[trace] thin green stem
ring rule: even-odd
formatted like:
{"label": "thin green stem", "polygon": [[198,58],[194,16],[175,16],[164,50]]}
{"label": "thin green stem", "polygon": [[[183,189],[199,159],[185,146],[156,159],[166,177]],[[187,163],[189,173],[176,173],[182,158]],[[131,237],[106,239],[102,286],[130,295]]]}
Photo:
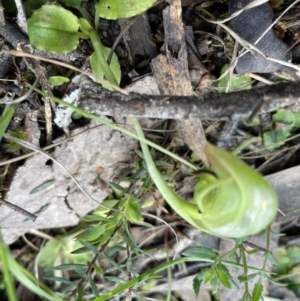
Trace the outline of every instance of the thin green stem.
{"label": "thin green stem", "polygon": [[0,259],[2,270],[3,275],[4,277],[4,281],[6,289],[6,292],[9,299],[9,301],[18,301],[17,297],[13,278],[10,271],[8,257],[8,253],[9,251],[7,247],[0,236]]}
{"label": "thin green stem", "polygon": [[252,138],[251,138],[247,140],[242,143],[236,148],[232,151],[232,154],[236,155],[240,152],[245,148],[252,144],[253,143],[260,142],[262,141],[261,137],[254,137]]}
{"label": "thin green stem", "polygon": [[[269,252],[270,244],[270,240],[271,236],[270,238],[271,233],[270,226],[269,226],[266,231],[266,248],[267,252]],[[263,265],[263,269],[265,269],[267,263],[268,257],[267,259],[267,255],[265,252],[265,255]]]}
{"label": "thin green stem", "polygon": [[[248,269],[246,256],[246,252],[243,246],[244,245],[241,245],[240,250],[242,258],[243,264],[243,271],[244,269],[243,275],[246,279],[248,275]],[[249,294],[249,288],[248,281],[245,281],[245,294]]]}

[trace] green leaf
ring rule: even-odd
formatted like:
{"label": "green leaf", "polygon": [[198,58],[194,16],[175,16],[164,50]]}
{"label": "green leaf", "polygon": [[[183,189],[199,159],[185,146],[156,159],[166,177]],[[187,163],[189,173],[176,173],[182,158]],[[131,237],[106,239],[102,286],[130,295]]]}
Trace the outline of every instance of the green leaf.
{"label": "green leaf", "polygon": [[33,194],[41,191],[44,190],[54,184],[55,180],[53,179],[49,180],[48,180],[44,182],[30,191],[30,194]]}
{"label": "green leaf", "polygon": [[109,256],[111,256],[117,252],[122,251],[126,251],[126,248],[120,244],[123,244],[123,242],[120,242],[120,243],[110,248],[106,254]]}
{"label": "green leaf", "polygon": [[272,264],[277,265],[278,265],[278,263],[276,259],[273,254],[269,251],[265,253],[265,256],[267,256],[267,258]]}
{"label": "green leaf", "polygon": [[215,253],[215,251],[209,248],[201,246],[202,247],[197,247],[191,248],[182,252],[182,255],[188,257],[194,257],[206,259],[211,259],[215,260],[219,255]]}
{"label": "green leaf", "polygon": [[142,0],[144,1],[138,0],[102,0],[95,5],[97,14],[101,17],[104,18],[113,20],[121,18],[128,18],[140,14],[144,12],[152,6],[157,0]]}
{"label": "green leaf", "polygon": [[48,280],[51,280],[52,281],[64,283],[70,285],[72,285],[75,289],[76,287],[76,286],[72,281],[61,277],[50,276],[48,277],[44,277]]}
{"label": "green leaf", "polygon": [[265,277],[272,283],[278,286],[286,286],[289,284],[287,283],[283,283],[275,280],[268,276]]}
{"label": "green leaf", "polygon": [[6,130],[9,125],[12,118],[15,112],[16,107],[17,109],[18,104],[13,104],[8,108],[0,118],[0,142]]}
{"label": "green leaf", "polygon": [[206,283],[211,280],[214,276],[214,274],[210,268],[204,268],[206,269],[202,269],[196,276],[199,280],[204,281],[204,283]]}
{"label": "green leaf", "polygon": [[7,297],[11,301],[16,301],[18,300],[13,276],[12,276],[9,265],[9,258],[11,255],[9,250],[2,240],[1,235],[0,238],[0,253],[1,273],[1,291],[3,283],[5,288]]}
{"label": "green leaf", "polygon": [[92,276],[88,276],[87,279],[91,287],[93,294],[97,297],[99,297],[99,295],[97,287],[94,281],[91,277]]}
{"label": "green leaf", "polygon": [[[236,90],[235,88],[241,87],[240,88],[244,89],[242,90],[251,89],[251,81],[252,81],[251,77],[245,75],[233,74],[232,73],[231,84],[228,91],[228,92]],[[218,90],[221,92],[225,92],[228,79],[228,74],[222,78],[218,83],[218,87],[222,89]],[[222,75],[226,72],[228,68],[228,64],[226,64],[222,67],[221,74]]]}
{"label": "green leaf", "polygon": [[216,270],[219,281],[221,282],[223,286],[229,289],[231,288],[231,286],[228,275],[222,270],[221,270],[217,268],[217,270]]}
{"label": "green leaf", "polygon": [[201,282],[196,276],[193,280],[193,289],[196,297],[198,297],[200,289]]}
{"label": "green leaf", "polygon": [[248,276],[240,275],[236,278],[241,282],[247,282],[254,278],[259,274],[257,273],[253,273],[255,274],[246,275]]}
{"label": "green leaf", "polygon": [[285,110],[286,109],[280,109],[272,116],[272,120],[275,122],[279,122],[287,124],[291,124],[294,123],[295,119],[295,117],[294,112]]}
{"label": "green leaf", "polygon": [[225,265],[221,264],[218,265],[218,270],[219,270],[225,273],[227,277],[230,284],[230,286],[232,289],[236,289],[240,288],[238,286],[233,279]]}
{"label": "green leaf", "polygon": [[61,76],[51,76],[49,79],[49,81],[50,85],[54,87],[64,85],[62,84],[67,83],[71,80],[69,78]]}
{"label": "green leaf", "polygon": [[[229,261],[234,263],[239,264],[240,260],[240,258],[237,253],[238,252],[234,252],[230,254],[229,257]],[[236,272],[240,269],[237,267],[232,267],[232,269]]]}
{"label": "green leaf", "polygon": [[263,289],[263,285],[262,285],[261,281],[260,281],[256,283],[253,290],[252,297],[253,301],[259,301],[260,298],[262,294]]}
{"label": "green leaf", "polygon": [[128,272],[132,272],[132,256],[130,255],[126,263],[126,267]]}
{"label": "green leaf", "polygon": [[98,254],[99,252],[97,247],[87,241],[81,240],[78,241],[85,247],[93,252],[93,253]]}
{"label": "green leaf", "polygon": [[71,263],[73,264],[62,264],[58,266],[53,267],[52,269],[57,270],[73,270],[77,267],[86,268],[86,265],[81,264],[77,264]]}
{"label": "green leaf", "polygon": [[78,239],[80,240],[87,241],[91,241],[97,239],[100,235],[104,233],[106,229],[106,225],[104,224],[102,224],[102,225],[94,227],[85,231],[79,235]]}
{"label": "green leaf", "polygon": [[88,215],[81,218],[80,220],[88,223],[93,222],[99,222],[107,220],[107,218],[94,214],[90,214],[92,215]]}
{"label": "green leaf", "polygon": [[53,267],[54,263],[60,252],[63,246],[61,242],[57,241],[50,240],[48,241],[47,241],[43,248],[40,250],[38,258],[38,264],[42,267],[46,267],[50,268]]}
{"label": "green leaf", "polygon": [[[110,52],[110,49],[102,45],[102,42],[101,45],[101,50],[103,54],[102,54],[105,61],[101,60],[97,52],[96,51],[91,55],[90,60],[91,67],[94,74],[101,79],[105,78],[110,82],[116,85],[119,85],[121,78],[121,71],[119,62],[117,57],[116,54],[113,54],[112,59],[110,65],[107,64],[106,61]],[[109,90],[112,90],[111,86],[104,84],[101,83],[103,87]],[[106,71],[111,70],[108,72]]]}
{"label": "green leaf", "polygon": [[104,277],[110,281],[118,283],[125,283],[127,282],[123,279],[119,277],[115,276],[105,276],[107,277]]}
{"label": "green leaf", "polygon": [[124,272],[121,266],[122,265],[120,265],[111,257],[104,253],[103,255],[108,262],[116,269],[120,271],[122,273]]}
{"label": "green leaf", "polygon": [[[65,6],[70,7],[77,9],[81,8],[81,4],[82,0],[61,0],[59,1],[65,5]],[[86,1],[88,0],[84,0]]]}
{"label": "green leaf", "polygon": [[214,276],[216,277],[214,277],[210,280],[210,284],[212,288],[212,293],[215,294],[216,294],[218,290],[218,286],[219,282],[218,277]]}
{"label": "green leaf", "polygon": [[57,5],[44,5],[33,13],[32,17],[28,19],[27,23],[30,42],[36,48],[47,51],[57,53],[65,53],[73,51],[77,47],[79,39],[79,32],[78,34],[79,25],[78,18],[71,12]]}
{"label": "green leaf", "polygon": [[267,131],[263,133],[263,138],[264,144],[266,147],[271,149],[276,148],[284,144],[284,141],[291,135],[291,131],[293,127],[293,125],[288,125],[274,132],[275,131]]}
{"label": "green leaf", "polygon": [[124,211],[126,218],[132,223],[142,223],[143,221],[139,204],[138,204],[130,198],[128,198]]}
{"label": "green leaf", "polygon": [[97,274],[99,275],[103,275],[103,270],[100,266],[94,265],[94,268]]}

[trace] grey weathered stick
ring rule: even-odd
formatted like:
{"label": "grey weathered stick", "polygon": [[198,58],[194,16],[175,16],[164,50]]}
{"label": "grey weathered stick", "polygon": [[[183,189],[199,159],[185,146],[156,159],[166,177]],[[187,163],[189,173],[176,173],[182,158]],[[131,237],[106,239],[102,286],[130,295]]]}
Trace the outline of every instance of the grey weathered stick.
{"label": "grey weathered stick", "polygon": [[100,115],[132,117],[139,117],[187,120],[229,120],[236,121],[241,120],[249,116],[261,101],[262,103],[260,113],[265,113],[275,111],[280,108],[290,106],[294,104],[300,104],[300,86],[299,82],[283,83],[266,87],[225,94],[214,92],[201,97],[193,96],[152,96],[136,94],[124,95],[103,90],[99,85],[85,81],[85,84],[81,87],[82,91],[79,100],[79,106],[88,111]]}
{"label": "grey weathered stick", "polygon": [[9,202],[2,199],[0,199],[0,202],[2,202],[2,204],[6,206],[23,215],[29,218],[33,221],[35,221],[37,217],[37,216],[31,213],[20,207]]}

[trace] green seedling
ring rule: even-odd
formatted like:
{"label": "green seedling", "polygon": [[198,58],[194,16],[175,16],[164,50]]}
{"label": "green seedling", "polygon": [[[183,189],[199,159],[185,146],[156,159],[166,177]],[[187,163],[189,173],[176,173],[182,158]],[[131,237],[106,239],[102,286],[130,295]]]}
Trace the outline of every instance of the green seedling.
{"label": "green seedling", "polygon": [[[37,48],[51,52],[58,53],[65,53],[73,51],[77,46],[79,42],[79,38],[90,39],[92,43],[94,50],[90,58],[91,67],[96,78],[103,79],[104,77],[111,83],[118,86],[121,78],[121,72],[118,60],[115,54],[113,55],[110,65],[107,61],[110,51],[111,50],[103,45],[97,32],[90,24],[88,20],[81,18],[79,19],[71,12],[58,5],[49,4],[41,7],[40,9],[36,10],[30,19],[28,19],[28,33],[31,44]],[[106,89],[113,90],[113,89],[110,85],[101,83]],[[78,31],[80,28],[81,32]]]}

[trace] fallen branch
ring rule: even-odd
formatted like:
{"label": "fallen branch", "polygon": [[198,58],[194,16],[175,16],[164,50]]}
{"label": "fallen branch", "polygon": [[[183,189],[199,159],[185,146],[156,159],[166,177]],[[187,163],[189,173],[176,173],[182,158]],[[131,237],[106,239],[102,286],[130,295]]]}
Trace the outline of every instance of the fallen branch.
{"label": "fallen branch", "polygon": [[275,85],[254,89],[225,94],[213,92],[201,97],[193,96],[154,96],[135,94],[124,95],[116,92],[114,93],[104,90],[98,85],[90,81],[88,82],[84,81],[79,98],[79,107],[99,115],[154,118],[188,120],[228,120],[237,121],[250,116],[253,111],[262,103],[259,113],[267,113],[278,110],[280,108],[289,106],[300,103],[300,86],[298,82],[282,83]]}

